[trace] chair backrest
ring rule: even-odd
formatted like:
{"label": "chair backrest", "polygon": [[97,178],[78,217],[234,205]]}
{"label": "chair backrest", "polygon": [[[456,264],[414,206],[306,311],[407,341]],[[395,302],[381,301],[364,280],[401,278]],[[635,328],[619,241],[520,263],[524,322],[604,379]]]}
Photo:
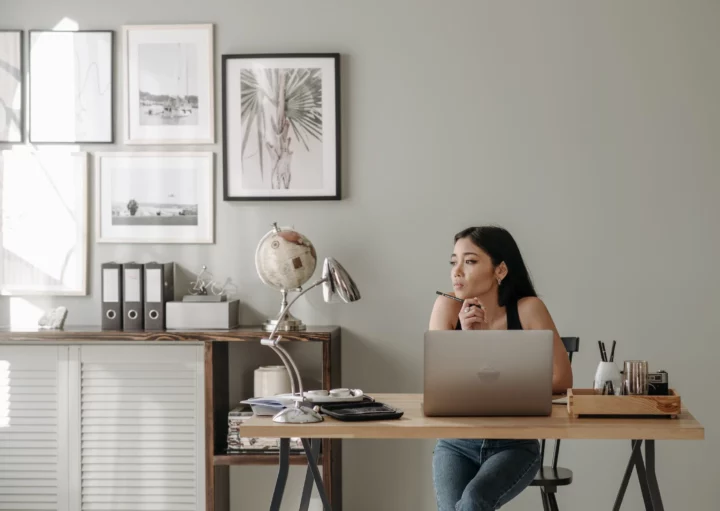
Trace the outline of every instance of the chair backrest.
{"label": "chair backrest", "polygon": [[579,337],[560,337],[563,343],[567,352],[568,352],[570,362],[572,363],[573,354],[579,351]]}
{"label": "chair backrest", "polygon": [[[579,351],[579,337],[560,337],[568,354],[571,365],[572,364],[573,354]],[[555,439],[552,467],[556,470],[559,454],[560,439]],[[545,455],[545,441],[543,438],[541,445],[541,456],[544,461]]]}

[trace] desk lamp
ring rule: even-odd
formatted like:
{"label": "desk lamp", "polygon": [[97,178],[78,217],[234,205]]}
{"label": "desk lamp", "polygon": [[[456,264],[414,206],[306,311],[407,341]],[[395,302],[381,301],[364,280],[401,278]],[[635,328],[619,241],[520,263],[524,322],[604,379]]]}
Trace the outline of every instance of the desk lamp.
{"label": "desk lamp", "polygon": [[292,394],[295,401],[294,406],[286,408],[273,417],[273,422],[288,423],[302,423],[319,422],[323,420],[322,416],[311,408],[303,405],[304,395],[302,380],[298,369],[294,361],[287,351],[279,343],[282,338],[279,334],[275,337],[279,325],[288,313],[290,308],[299,298],[310,290],[322,284],[324,301],[348,303],[359,300],[361,296],[357,286],[341,264],[331,257],[324,259],[322,277],[300,293],[282,309],[277,322],[269,337],[261,339],[261,344],[269,347],[274,350],[281,359],[287,370],[290,378]]}

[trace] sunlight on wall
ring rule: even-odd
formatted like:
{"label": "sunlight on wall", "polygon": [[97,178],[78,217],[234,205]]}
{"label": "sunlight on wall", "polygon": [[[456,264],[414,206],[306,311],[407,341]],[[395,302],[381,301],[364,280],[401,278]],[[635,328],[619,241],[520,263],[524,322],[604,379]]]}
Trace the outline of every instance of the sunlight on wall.
{"label": "sunlight on wall", "polygon": [[[78,245],[85,251],[85,243],[76,239],[75,221],[64,223],[67,228],[57,229],[57,219],[76,213],[73,197],[77,195],[82,185],[65,170],[72,154],[80,151],[79,144],[43,144],[37,147],[29,142],[29,127],[26,122],[26,143],[13,146],[0,163],[3,177],[8,180],[12,169],[16,177],[14,186],[3,187],[3,191],[12,188],[14,196],[3,193],[2,206],[4,220],[0,243],[2,294],[42,294],[49,291],[48,282],[60,290],[76,287],[73,283],[81,279],[74,274],[85,269],[68,263],[63,244]],[[74,97],[75,77],[71,71],[73,62],[68,62],[67,55],[72,55],[71,38],[44,43],[41,36],[29,50],[38,57],[51,64],[50,74],[53,93],[45,96],[54,98],[55,96]],[[66,119],[75,117],[73,101],[59,102],[54,100],[49,102],[37,101],[35,107],[49,113],[42,116],[46,119]],[[17,305],[11,308],[10,320],[13,326],[27,325],[29,316],[36,327],[31,305]],[[79,31],[79,24],[73,19],[63,18],[52,29],[59,31]],[[59,172],[64,177],[70,176],[66,181],[58,181],[53,176]],[[29,83],[30,66],[25,67],[25,82]],[[48,245],[57,246],[58,250],[47,251]],[[55,127],[64,130],[65,122]],[[38,185],[45,194],[38,194]],[[23,224],[11,221],[21,219]],[[87,198],[83,197],[81,201],[86,203]]]}
{"label": "sunlight on wall", "polygon": [[87,243],[87,158],[84,154],[75,155],[62,151],[46,149],[36,153],[31,150],[22,151],[16,150],[3,154],[2,177],[2,242],[0,246],[0,261],[2,265],[2,293],[21,296],[31,294],[40,295],[54,292],[64,294],[83,294],[85,287],[85,274]]}
{"label": "sunlight on wall", "polygon": [[10,297],[10,308],[9,306],[10,325],[11,329],[33,328],[37,328],[37,324],[38,320],[44,313],[43,309],[31,303],[26,299],[19,297]]}
{"label": "sunlight on wall", "polygon": [[76,21],[66,17],[61,20],[53,29],[56,30],[65,30],[72,31],[79,30],[79,25]]}
{"label": "sunlight on wall", "polygon": [[[70,140],[75,139],[64,128],[67,124],[68,119],[74,119],[76,115],[76,105],[74,101],[58,100],[58,98],[75,98],[76,82],[74,57],[76,50],[72,33],[47,35],[39,32],[34,37],[31,33],[30,52],[30,59],[33,75],[29,83],[33,97],[30,125],[39,124],[33,130],[40,140],[65,140],[53,137],[60,132]],[[56,31],[77,31],[77,23],[66,18],[55,26]]]}
{"label": "sunlight on wall", "polygon": [[[10,328],[14,329],[31,328],[36,328],[38,320],[44,312],[41,308],[20,297],[9,297],[9,310]],[[9,427],[10,417],[10,363],[6,360],[0,360],[0,428]],[[76,21],[69,18],[64,18],[53,27],[53,30],[79,31],[79,25]],[[44,145],[43,150],[59,149],[66,153],[78,152],[81,146],[64,144],[60,146]],[[13,146],[10,150],[17,151],[26,151],[34,149],[31,145],[27,143]],[[29,70],[26,66],[24,79],[25,83],[29,83]],[[17,97],[13,99],[13,104],[20,103],[22,97],[19,91]],[[62,83],[55,83],[56,86],[62,86]],[[29,128],[26,123],[25,129]]]}
{"label": "sunlight on wall", "polygon": [[[58,75],[59,79],[53,80],[53,86],[56,90],[73,86],[72,82],[67,80],[72,80],[72,73],[68,73],[66,68],[65,70],[61,69]],[[52,29],[59,31],[75,31],[79,30],[79,23],[72,19],[65,17],[56,24]],[[79,151],[79,145],[73,145],[63,144],[63,146],[48,144],[43,148],[58,148],[70,152],[75,151]],[[25,66],[25,74],[24,79],[25,83],[30,83],[29,71],[29,66]],[[24,130],[26,131],[25,140],[29,140],[27,133],[30,129],[26,121]],[[66,64],[61,58],[55,61],[57,65]],[[20,102],[22,98],[22,93],[18,92],[16,100]],[[30,143],[26,141],[26,147],[31,147]],[[22,148],[22,146],[16,146],[12,149]],[[30,54],[30,49],[25,50]],[[26,97],[26,101],[29,101],[29,97]],[[27,104],[24,106],[27,108]]]}

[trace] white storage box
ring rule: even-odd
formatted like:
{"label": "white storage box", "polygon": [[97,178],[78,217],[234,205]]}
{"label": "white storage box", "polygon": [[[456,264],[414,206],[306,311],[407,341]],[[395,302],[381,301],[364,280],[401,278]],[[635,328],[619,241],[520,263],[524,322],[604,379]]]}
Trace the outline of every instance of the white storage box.
{"label": "white storage box", "polygon": [[166,303],[166,330],[195,330],[218,329],[229,329],[238,326],[239,320],[239,300],[232,300],[224,302],[190,302],[174,301]]}

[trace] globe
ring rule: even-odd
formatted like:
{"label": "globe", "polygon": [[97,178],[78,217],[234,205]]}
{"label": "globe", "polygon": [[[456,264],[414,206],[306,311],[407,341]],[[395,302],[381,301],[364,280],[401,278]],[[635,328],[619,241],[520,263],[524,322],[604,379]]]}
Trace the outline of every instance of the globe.
{"label": "globe", "polygon": [[279,228],[276,223],[273,228],[261,239],[257,247],[255,256],[256,270],[261,280],[267,285],[279,290],[292,290],[302,287],[312,276],[316,268],[317,261],[315,248],[308,238],[294,230],[289,228]]}

